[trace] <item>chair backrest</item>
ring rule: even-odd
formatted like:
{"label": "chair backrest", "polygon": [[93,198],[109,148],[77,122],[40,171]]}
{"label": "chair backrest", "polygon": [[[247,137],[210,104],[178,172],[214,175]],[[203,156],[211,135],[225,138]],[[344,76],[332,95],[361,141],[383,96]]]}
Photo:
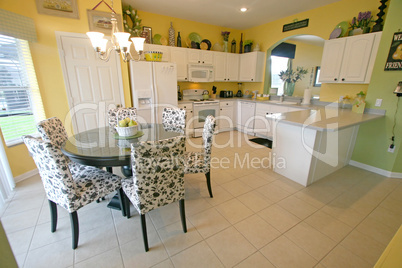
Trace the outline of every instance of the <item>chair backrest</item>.
{"label": "chair backrest", "polygon": [[37,125],[38,132],[39,132],[43,140],[46,141],[50,142],[57,147],[60,148],[64,142],[68,139],[67,133],[61,120],[55,117],[53,117],[39,122]]}
{"label": "chair backrest", "polygon": [[133,120],[136,121],[137,119],[137,113],[136,108],[132,107],[127,107],[129,108],[110,108],[108,111],[108,115],[107,113],[108,119],[109,127],[114,129],[114,127],[119,123],[117,122],[128,117]]}
{"label": "chair backrest", "polygon": [[139,212],[143,214],[154,209],[174,202],[184,198],[184,167],[183,162],[185,147],[185,136],[179,136],[172,138],[153,142],[149,141],[145,141],[138,144],[132,144],[131,160],[132,164],[133,176],[135,192],[137,202],[133,204]]}
{"label": "chair backrest", "polygon": [[46,193],[48,199],[63,207],[70,212],[74,212],[76,207],[73,201],[78,199],[75,189],[76,187],[75,183],[68,167],[66,158],[59,148],[59,147],[50,142],[41,140],[42,139],[29,136],[23,136],[23,140],[26,145],[38,168]]}
{"label": "chair backrest", "polygon": [[212,115],[208,115],[205,121],[202,136],[202,150],[204,154],[204,160],[206,165],[210,165],[211,156],[211,152],[213,140],[213,136],[215,129],[216,124],[215,123],[216,119]]}
{"label": "chair backrest", "polygon": [[184,109],[178,108],[170,108],[166,107],[168,108],[164,108],[162,115],[162,123],[165,125],[169,125],[173,127],[185,129],[186,123],[186,112]]}

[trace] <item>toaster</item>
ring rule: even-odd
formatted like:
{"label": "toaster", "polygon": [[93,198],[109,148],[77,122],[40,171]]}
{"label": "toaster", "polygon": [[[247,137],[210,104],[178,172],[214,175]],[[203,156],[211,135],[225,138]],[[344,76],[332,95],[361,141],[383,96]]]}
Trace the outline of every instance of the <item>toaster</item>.
{"label": "toaster", "polygon": [[224,91],[220,91],[220,98],[233,98],[233,91],[232,91],[222,90]]}

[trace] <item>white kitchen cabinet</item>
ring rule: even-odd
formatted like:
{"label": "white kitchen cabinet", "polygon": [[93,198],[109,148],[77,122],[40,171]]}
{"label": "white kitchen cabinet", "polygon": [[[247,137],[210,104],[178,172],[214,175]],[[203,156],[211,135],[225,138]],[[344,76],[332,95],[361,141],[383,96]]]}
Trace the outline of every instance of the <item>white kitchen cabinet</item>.
{"label": "white kitchen cabinet", "polygon": [[220,114],[219,112],[218,122],[219,132],[229,131],[234,129],[234,125],[235,123],[233,119],[234,119],[234,101],[220,101]]}
{"label": "white kitchen cabinet", "polygon": [[193,104],[189,102],[190,103],[180,103],[179,102],[178,107],[185,110],[186,112],[186,133],[187,135],[191,136],[194,130],[192,116],[193,118]]}
{"label": "white kitchen cabinet", "polygon": [[242,132],[253,134],[254,129],[254,125],[255,105],[257,105],[253,102],[242,101],[238,101],[237,114],[237,129]]}
{"label": "white kitchen cabinet", "polygon": [[188,72],[187,68],[188,60],[187,55],[188,57],[186,48],[175,47],[171,47],[170,50],[170,54],[171,62],[172,62],[176,63],[177,67],[177,77],[178,81],[188,81]]}
{"label": "white kitchen cabinet", "polygon": [[193,49],[187,49],[188,57],[188,61],[189,63],[204,64],[208,64],[212,65],[214,62],[214,52],[212,51],[201,50]]}
{"label": "white kitchen cabinet", "polygon": [[145,42],[144,47],[144,52],[149,51],[156,51],[161,52],[163,53],[162,57],[162,61],[166,62],[170,62],[170,47],[161,45],[150,44],[146,44]]}
{"label": "white kitchen cabinet", "polygon": [[248,52],[250,53],[245,53],[240,55],[239,81],[244,82],[262,82],[263,80],[263,75],[265,59],[265,53],[263,52]]}
{"label": "white kitchen cabinet", "polygon": [[240,56],[239,54],[219,52],[214,52],[215,81],[229,82],[233,82],[238,81],[239,77],[239,70]]}
{"label": "white kitchen cabinet", "polygon": [[370,82],[372,71],[377,53],[381,36],[381,32],[374,33],[329,40],[325,42],[322,59],[319,80],[323,83],[355,83],[366,84]]}

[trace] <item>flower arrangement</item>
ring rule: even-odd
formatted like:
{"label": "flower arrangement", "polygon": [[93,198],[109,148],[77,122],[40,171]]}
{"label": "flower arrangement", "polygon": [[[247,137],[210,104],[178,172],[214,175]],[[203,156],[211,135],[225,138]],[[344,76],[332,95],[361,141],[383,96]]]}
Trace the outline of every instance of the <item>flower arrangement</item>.
{"label": "flower arrangement", "polygon": [[[123,22],[125,31],[130,33],[132,37],[140,37],[142,34],[141,20],[138,15],[137,10],[132,9],[132,8],[133,7],[129,6],[127,7],[123,7]],[[132,22],[128,23],[128,21],[129,20]]]}
{"label": "flower arrangement", "polygon": [[250,45],[250,46],[253,45],[253,41],[251,40],[245,40],[244,43],[245,46]]}
{"label": "flower arrangement", "polygon": [[221,34],[223,37],[224,41],[228,41],[230,33],[231,32],[226,31],[222,31]]}
{"label": "flower arrangement", "polygon": [[356,17],[353,18],[351,23],[350,24],[350,29],[360,28],[369,27],[369,24],[374,21],[372,19],[372,13],[369,11],[365,11],[367,12],[359,12],[357,19]]}
{"label": "flower arrangement", "polygon": [[308,72],[308,70],[303,68],[304,67],[297,67],[296,71],[295,71],[292,69],[288,69],[285,71],[281,71],[279,74],[280,79],[284,82],[293,83],[295,83],[303,78],[304,78],[305,74],[309,73]]}

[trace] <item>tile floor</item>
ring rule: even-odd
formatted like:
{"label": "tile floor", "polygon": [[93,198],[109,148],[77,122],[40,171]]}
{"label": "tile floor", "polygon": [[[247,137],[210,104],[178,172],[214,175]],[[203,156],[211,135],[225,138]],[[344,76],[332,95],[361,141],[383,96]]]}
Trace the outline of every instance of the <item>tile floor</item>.
{"label": "tile floor", "polygon": [[[58,228],[54,234],[50,232],[49,208],[39,176],[35,176],[17,184],[14,195],[0,214],[2,223],[20,267],[372,267],[402,223],[402,180],[386,178],[351,166],[346,167],[310,186],[305,188],[275,173],[268,167],[270,149],[246,142],[249,136],[236,132],[218,134],[215,138],[212,178],[214,198],[209,198],[204,175],[186,175],[186,211],[188,231],[185,235],[181,228],[178,204],[172,204],[149,213],[147,218],[150,252],[144,253],[139,217],[131,206],[133,216],[129,219],[123,218],[119,211],[111,210],[106,207],[107,201],[92,204],[79,210],[80,232],[79,247],[72,251],[69,216],[66,212],[59,208]],[[189,143],[200,143],[201,139],[190,139]]]}

